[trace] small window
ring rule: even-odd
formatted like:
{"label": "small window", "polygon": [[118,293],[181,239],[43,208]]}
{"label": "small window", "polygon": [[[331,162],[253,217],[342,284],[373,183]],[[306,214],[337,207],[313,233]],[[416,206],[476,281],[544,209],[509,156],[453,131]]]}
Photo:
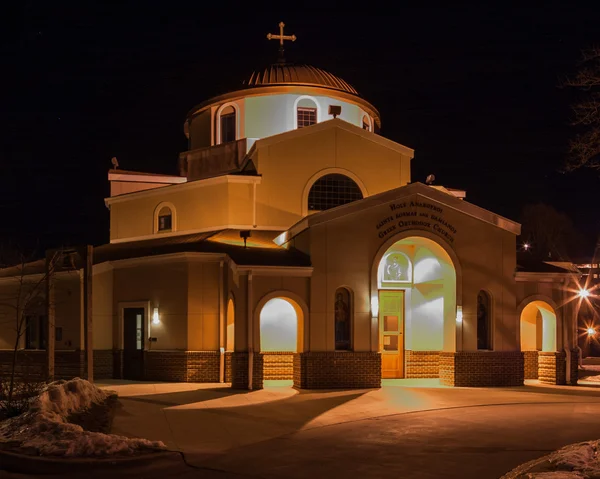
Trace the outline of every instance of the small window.
{"label": "small window", "polygon": [[163,207],[160,211],[158,215],[158,231],[161,232],[172,231],[172,210],[168,207]]}
{"label": "small window", "polygon": [[308,127],[317,123],[317,108],[297,107],[297,124],[298,128]]}
{"label": "small window", "polygon": [[320,178],[314,183],[309,192],[308,201],[308,211],[322,211],[349,203],[363,198],[362,192],[357,184],[350,178],[341,174],[329,174]]}
{"label": "small window", "polygon": [[335,297],[335,350],[351,350],[351,296],[349,290],[345,288],[340,288],[336,290]]}
{"label": "small window", "polygon": [[222,110],[220,117],[220,137],[221,143],[225,143],[232,142],[236,140],[236,111],[232,106],[228,106]]}
{"label": "small window", "polygon": [[491,320],[491,302],[489,294],[484,291],[480,291],[477,297],[477,350],[492,350],[492,343],[491,339],[492,335]]}
{"label": "small window", "polygon": [[366,115],[364,115],[362,121],[362,127],[364,130],[371,131],[371,127],[369,117]]}

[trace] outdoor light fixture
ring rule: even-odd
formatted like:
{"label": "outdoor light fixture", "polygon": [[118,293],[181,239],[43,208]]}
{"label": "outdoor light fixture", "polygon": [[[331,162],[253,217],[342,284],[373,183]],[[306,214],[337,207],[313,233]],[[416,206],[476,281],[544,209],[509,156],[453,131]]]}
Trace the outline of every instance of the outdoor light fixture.
{"label": "outdoor light fixture", "polygon": [[379,309],[379,304],[378,297],[376,296],[372,296],[371,301],[371,307],[372,317],[378,317]]}
{"label": "outdoor light fixture", "polygon": [[528,251],[530,247],[530,244],[526,242],[523,245],[523,249],[526,251]]}
{"label": "outdoor light fixture", "polygon": [[581,288],[578,293],[578,296],[581,298],[587,298],[591,295],[590,294],[589,290],[585,289],[586,288]]}
{"label": "outdoor light fixture", "polygon": [[594,328],[591,327],[587,329],[587,332],[588,336],[592,336],[595,335],[596,332]]}
{"label": "outdoor light fixture", "polygon": [[156,306],[153,310],[152,320],[152,324],[156,325],[160,323],[159,312],[159,310]]}
{"label": "outdoor light fixture", "polygon": [[462,306],[457,306],[456,318],[456,322],[458,323],[462,323],[463,319],[463,315]]}

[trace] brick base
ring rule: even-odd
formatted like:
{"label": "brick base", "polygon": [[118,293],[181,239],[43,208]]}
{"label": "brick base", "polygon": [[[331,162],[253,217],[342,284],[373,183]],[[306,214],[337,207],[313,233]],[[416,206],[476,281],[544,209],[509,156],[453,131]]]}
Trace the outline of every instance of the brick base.
{"label": "brick base", "polygon": [[524,359],[524,379],[538,379],[538,351],[523,351]]}
{"label": "brick base", "polygon": [[538,358],[538,375],[540,382],[550,384],[562,385],[566,384],[566,354],[563,352],[544,352],[540,351]]}
{"label": "brick base", "polygon": [[232,381],[232,352],[225,352],[225,373],[224,382],[229,383],[233,382]]}
{"label": "brick base", "polygon": [[[231,356],[231,382],[232,388],[241,389],[248,389],[249,380],[248,377],[249,367],[248,363],[249,359],[249,352],[233,352]],[[263,389],[263,356],[259,353],[253,353],[253,374],[252,389]]]}
{"label": "brick base", "polygon": [[439,361],[440,351],[419,351],[405,350],[405,378],[439,378]]}
{"label": "brick base", "polygon": [[262,352],[263,362],[263,376],[264,380],[293,380],[293,363],[294,353],[288,352]]}
{"label": "brick base", "polygon": [[471,351],[467,352],[440,352],[440,374],[441,384],[460,387],[499,387],[522,386],[524,378],[524,360],[521,352]]}
{"label": "brick base", "polygon": [[144,354],[144,380],[153,380],[179,382],[219,382],[220,360],[220,353],[217,351],[146,351]]}
{"label": "brick base", "polygon": [[352,388],[379,388],[381,384],[381,355],[377,352],[314,352],[296,353],[294,357],[293,372],[294,386],[298,388],[313,389]]}

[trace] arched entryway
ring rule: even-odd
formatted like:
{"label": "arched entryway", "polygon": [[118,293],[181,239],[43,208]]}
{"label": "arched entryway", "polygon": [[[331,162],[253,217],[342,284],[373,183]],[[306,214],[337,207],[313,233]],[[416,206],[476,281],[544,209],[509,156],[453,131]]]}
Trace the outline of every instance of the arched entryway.
{"label": "arched entryway", "polygon": [[384,253],[379,261],[377,271],[379,335],[379,350],[382,356],[382,378],[439,377],[439,352],[444,351],[454,351],[456,347],[457,290],[456,283],[456,268],[447,251],[434,240],[420,236],[410,236],[393,243]]}
{"label": "arched entryway", "polygon": [[260,350],[263,361],[263,380],[293,380],[293,362],[294,354],[302,349],[304,316],[303,310],[297,301],[288,297],[276,296],[265,301],[260,310],[259,320],[260,332]]}
{"label": "arched entryway", "polygon": [[540,360],[541,353],[555,353],[557,346],[557,316],[555,308],[547,301],[540,299],[534,299],[525,302],[525,305],[520,308],[520,344],[524,357],[525,379],[537,379],[539,376]]}

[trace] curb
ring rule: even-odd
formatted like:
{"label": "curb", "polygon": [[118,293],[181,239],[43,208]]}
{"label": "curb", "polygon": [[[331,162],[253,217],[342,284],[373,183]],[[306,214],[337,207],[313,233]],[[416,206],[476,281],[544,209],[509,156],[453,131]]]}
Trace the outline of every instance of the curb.
{"label": "curb", "polygon": [[61,458],[34,456],[5,451],[0,451],[0,470],[4,470],[17,473],[36,474],[67,474],[74,471],[99,470],[103,469],[107,470],[132,466],[152,461],[168,459],[176,459],[184,464],[181,454],[175,451],[159,451],[142,454],[131,457],[121,456],[122,457],[84,458]]}

